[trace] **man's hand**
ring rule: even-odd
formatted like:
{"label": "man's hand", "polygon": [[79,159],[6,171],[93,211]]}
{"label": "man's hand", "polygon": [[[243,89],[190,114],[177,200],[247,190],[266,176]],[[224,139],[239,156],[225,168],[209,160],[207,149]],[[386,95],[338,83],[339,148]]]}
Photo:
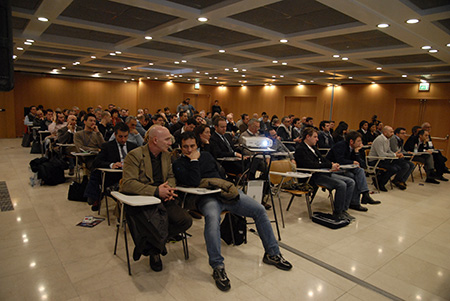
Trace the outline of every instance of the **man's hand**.
{"label": "man's hand", "polygon": [[112,165],[112,169],[119,169],[123,167],[123,166],[122,162],[117,162]]}
{"label": "man's hand", "polygon": [[192,160],[196,160],[199,159],[200,155],[200,152],[197,150],[192,151],[189,155],[185,155]]}
{"label": "man's hand", "polygon": [[353,164],[357,165],[359,168],[360,165],[358,161],[353,161]]}
{"label": "man's hand", "polygon": [[332,163],[332,167],[331,167],[330,171],[338,171],[340,167],[341,166],[337,163]]}
{"label": "man's hand", "polygon": [[425,151],[428,152],[430,154],[434,153],[433,152],[433,150],[429,149]]}
{"label": "man's hand", "polygon": [[178,196],[178,195],[174,193],[175,189],[176,188],[172,188],[168,183],[169,182],[165,182],[158,187],[159,192],[159,196],[164,202],[172,200],[176,197]]}
{"label": "man's hand", "polygon": [[396,157],[401,158],[405,157],[404,156],[403,154],[398,151],[398,152],[395,153]]}
{"label": "man's hand", "polygon": [[235,155],[236,157],[241,158],[242,158],[242,154],[236,152]]}
{"label": "man's hand", "polygon": [[98,127],[99,126],[95,125],[92,127],[93,131],[98,133],[99,131]]}
{"label": "man's hand", "polygon": [[301,143],[301,140],[303,140],[299,137],[296,138],[292,141],[299,143]]}
{"label": "man's hand", "polygon": [[138,135],[138,133],[137,129],[133,129],[135,130],[131,130],[130,133],[132,133],[136,135],[137,133]]}

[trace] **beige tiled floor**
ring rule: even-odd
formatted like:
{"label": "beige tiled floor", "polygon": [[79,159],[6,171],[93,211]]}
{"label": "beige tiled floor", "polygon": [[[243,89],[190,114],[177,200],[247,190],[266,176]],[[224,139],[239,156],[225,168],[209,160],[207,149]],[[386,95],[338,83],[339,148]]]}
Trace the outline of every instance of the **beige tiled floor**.
{"label": "beige tiled floor", "polygon": [[[68,182],[54,187],[43,186],[32,188],[29,184],[28,162],[36,156],[29,154],[29,149],[20,148],[20,139],[0,139],[0,181],[6,181],[15,210],[0,213],[0,300],[251,300],[388,300],[381,295],[327,270],[284,249],[283,254],[295,265],[291,272],[280,271],[261,262],[263,251],[259,239],[250,232],[248,244],[237,247],[223,245],[223,254],[233,289],[225,294],[215,287],[208,264],[203,237],[203,221],[195,220],[190,232],[193,236],[189,239],[190,260],[184,261],[181,243],[168,245],[169,254],[163,258],[164,269],[160,274],[150,271],[146,257],[132,264],[133,276],[128,277],[123,238],[119,242],[118,256],[113,255],[115,228],[104,222],[92,229],[74,226],[86,215],[92,214],[87,204],[67,201]],[[285,212],[286,228],[281,229],[284,243],[403,299],[410,300],[450,300],[450,183],[443,183],[439,185],[424,184],[417,172],[415,184],[410,182],[406,191],[392,190],[373,197],[382,200],[382,205],[371,206],[367,213],[350,211],[358,220],[342,230],[329,230],[308,220],[304,199],[298,197],[289,212]],[[321,191],[313,205],[315,210],[329,210],[329,202]],[[283,209],[287,204],[287,196],[282,196]]]}

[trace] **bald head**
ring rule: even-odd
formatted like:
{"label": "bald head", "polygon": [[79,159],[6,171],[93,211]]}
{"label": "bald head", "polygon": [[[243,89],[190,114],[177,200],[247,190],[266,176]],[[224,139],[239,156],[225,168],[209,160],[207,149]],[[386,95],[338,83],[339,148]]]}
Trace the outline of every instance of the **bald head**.
{"label": "bald head", "polygon": [[424,122],[421,127],[422,127],[423,130],[430,132],[431,128],[431,124],[428,122]]}
{"label": "bald head", "polygon": [[394,131],[392,127],[390,126],[384,126],[382,131],[383,135],[387,138],[389,138],[393,135]]}
{"label": "bald head", "polygon": [[149,148],[151,152],[155,155],[157,155],[161,152],[167,152],[172,144],[172,136],[167,128],[160,125],[153,125],[146,133],[144,142],[148,143]]}

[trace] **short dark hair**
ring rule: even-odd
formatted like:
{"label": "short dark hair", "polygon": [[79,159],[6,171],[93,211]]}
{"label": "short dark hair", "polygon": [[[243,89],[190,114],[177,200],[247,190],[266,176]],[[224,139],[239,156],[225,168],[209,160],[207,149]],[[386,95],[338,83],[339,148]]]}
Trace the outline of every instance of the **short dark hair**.
{"label": "short dark hair", "polygon": [[312,136],[314,132],[315,133],[319,132],[314,128],[312,127],[305,127],[307,128],[303,129],[302,134],[302,139],[305,140],[307,136]]}
{"label": "short dark hair", "polygon": [[129,132],[129,127],[126,123],[121,122],[117,123],[114,127],[114,132],[117,137],[117,135],[118,131],[127,132]]}
{"label": "short dark hair", "polygon": [[154,120],[158,120],[156,119],[161,118],[165,119],[161,116],[163,115],[158,114],[154,114],[156,115],[153,115],[151,119]]}
{"label": "short dark hair", "polygon": [[169,107],[165,107],[164,110],[165,111],[170,110],[170,108]]}
{"label": "short dark hair", "polygon": [[424,135],[423,134],[427,131],[422,129],[418,132],[418,136]]}
{"label": "short dark hair", "polygon": [[360,130],[363,126],[363,125],[367,123],[368,125],[368,121],[364,120],[362,120],[359,124],[359,128]]}
{"label": "short dark hair", "polygon": [[293,119],[292,124],[295,125],[299,120],[300,122],[300,118],[297,117]]}
{"label": "short dark hair", "polygon": [[218,126],[219,121],[225,121],[226,123],[226,119],[220,116],[217,117],[213,119],[213,124],[214,126]]}
{"label": "short dark hair", "polygon": [[180,118],[185,112],[187,115],[187,111],[185,110],[181,110],[179,113]]}
{"label": "short dark hair", "polygon": [[46,112],[46,113],[51,112],[55,112],[51,109],[47,109]]}
{"label": "short dark hair", "polygon": [[402,130],[406,131],[406,129],[402,127],[399,127],[394,130],[394,134],[399,134],[401,130],[402,132]]}
{"label": "short dark hair", "polygon": [[245,113],[241,115],[241,119],[244,120],[246,116],[250,116],[249,115]]}
{"label": "short dark hair", "polygon": [[89,114],[84,115],[84,119],[85,121],[90,117],[94,117],[92,118],[96,119],[96,117],[94,114],[90,113],[87,113]]}
{"label": "short dark hair", "polygon": [[345,136],[345,141],[348,143],[350,143],[350,140],[356,141],[357,138],[360,137],[362,138],[362,136],[359,132],[355,131],[351,130],[353,131],[349,131]]}
{"label": "short dark hair", "polygon": [[413,125],[412,131],[412,135],[414,135],[420,128],[421,130],[421,126],[416,126],[418,125],[414,126]]}
{"label": "short dark hair", "polygon": [[308,121],[313,120],[313,117],[307,117],[306,120],[306,122],[310,122]]}
{"label": "short dark hair", "polygon": [[194,139],[195,140],[197,145],[198,145],[196,137],[194,132],[190,131],[185,131],[187,132],[183,132],[180,137],[180,146],[181,146],[183,141],[190,139]]}
{"label": "short dark hair", "polygon": [[192,118],[188,118],[188,120],[186,122],[187,125],[193,125],[197,126],[198,124],[196,120],[194,119],[196,118],[190,117]]}
{"label": "short dark hair", "polygon": [[321,121],[319,125],[319,129],[322,130],[324,126],[328,123],[329,125],[330,121],[326,120],[322,120],[324,121]]}

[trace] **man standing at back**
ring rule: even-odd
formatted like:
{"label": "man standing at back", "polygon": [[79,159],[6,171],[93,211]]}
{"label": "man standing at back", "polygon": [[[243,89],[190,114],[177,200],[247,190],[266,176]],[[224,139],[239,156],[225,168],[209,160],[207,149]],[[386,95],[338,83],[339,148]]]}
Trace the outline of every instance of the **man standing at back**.
{"label": "man standing at back", "polygon": [[[168,129],[159,125],[154,125],[148,131],[146,135],[146,139],[148,143],[129,152],[125,159],[123,167],[123,180],[120,186],[120,192],[138,195],[155,196],[161,200],[167,212],[169,223],[169,237],[172,237],[189,229],[192,224],[192,218],[177,203],[177,196],[175,193],[175,179],[172,171],[171,156],[168,150],[172,143],[172,137]],[[160,271],[163,269],[160,253],[149,253],[150,257],[150,267],[155,271]]]}

